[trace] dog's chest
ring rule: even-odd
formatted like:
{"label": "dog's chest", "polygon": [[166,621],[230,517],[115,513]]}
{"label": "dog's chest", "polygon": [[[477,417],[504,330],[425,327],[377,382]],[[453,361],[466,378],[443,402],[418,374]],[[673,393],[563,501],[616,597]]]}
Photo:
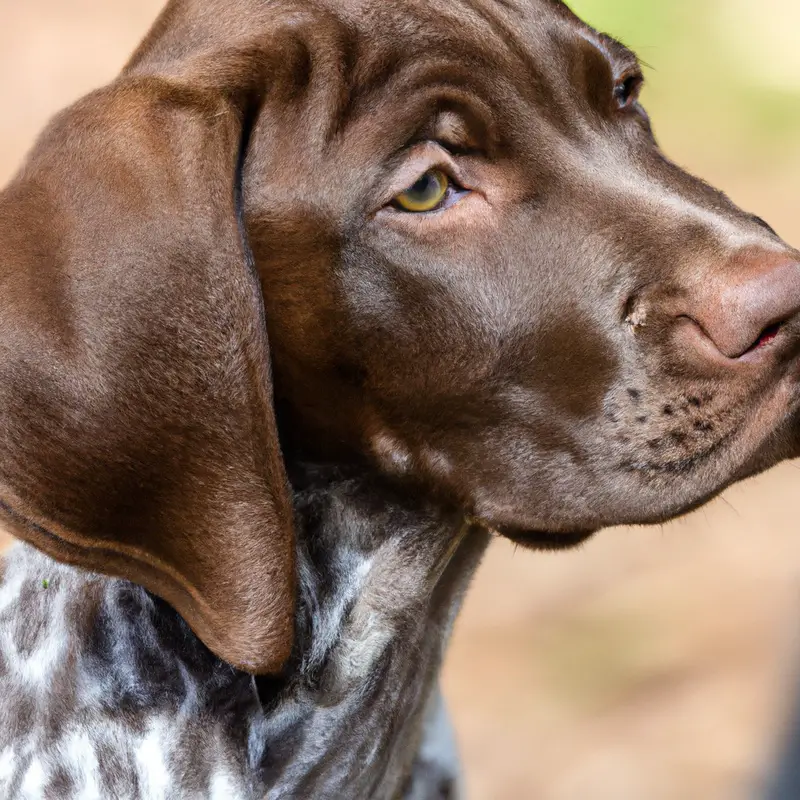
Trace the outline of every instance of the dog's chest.
{"label": "dog's chest", "polygon": [[[233,713],[245,725],[259,710],[251,680],[189,648],[180,658],[162,641],[176,631],[159,629],[153,602],[144,592],[121,582],[98,579],[60,566],[29,548],[17,548],[8,560],[0,594],[0,798],[166,800],[173,798],[212,798],[222,800],[256,797],[247,752],[247,733],[229,724]],[[82,630],[89,633],[85,641],[75,635]],[[137,616],[134,625],[117,623]]]}
{"label": "dog's chest", "polygon": [[[208,731],[197,731],[195,723],[182,723],[174,718],[153,718],[134,728],[119,721],[92,722],[89,726],[76,723],[65,727],[56,736],[44,737],[32,732],[5,746],[0,757],[0,791],[5,798],[62,798],[138,800],[166,800],[170,798],[208,798],[226,800],[255,797],[249,788],[249,776],[231,756],[224,736],[219,736],[219,745],[209,747]],[[200,740],[206,744],[199,751],[186,751],[183,744],[187,738]]]}

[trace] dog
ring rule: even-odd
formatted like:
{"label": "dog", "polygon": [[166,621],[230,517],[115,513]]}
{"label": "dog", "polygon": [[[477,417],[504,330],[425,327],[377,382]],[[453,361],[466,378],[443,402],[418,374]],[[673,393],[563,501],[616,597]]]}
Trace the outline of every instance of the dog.
{"label": "dog", "polygon": [[171,0],[118,79],[55,117],[0,200],[0,516],[21,542],[5,559],[0,590],[0,796],[16,798],[431,798],[459,796],[458,760],[438,686],[439,667],[459,604],[491,535],[505,536],[531,549],[569,549],[610,524],[660,522],[701,505],[732,483],[797,454],[800,392],[800,256],[762,221],[669,161],[659,148],[639,98],[644,76],[635,55],[618,42],[586,26],[559,0]]}

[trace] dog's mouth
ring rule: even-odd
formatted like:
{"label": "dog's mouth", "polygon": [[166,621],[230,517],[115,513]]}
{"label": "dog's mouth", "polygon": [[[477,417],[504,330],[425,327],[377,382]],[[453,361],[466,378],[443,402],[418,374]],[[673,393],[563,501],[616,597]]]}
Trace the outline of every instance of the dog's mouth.
{"label": "dog's mouth", "polygon": [[[663,523],[692,512],[714,499],[733,484],[753,476],[773,466],[784,458],[793,457],[795,453],[786,451],[787,431],[794,417],[786,416],[784,425],[776,428],[763,438],[761,444],[740,467],[703,494],[680,502],[653,515],[635,519],[627,515],[616,522],[583,527],[579,525],[572,529],[567,528],[556,531],[529,529],[507,525],[486,525],[490,531],[526,548],[541,551],[560,551],[573,549],[580,546],[604,528],[617,524],[646,525]],[[653,471],[667,477],[685,476],[713,459],[716,453],[731,445],[736,436],[728,436],[690,463],[675,464],[675,469],[659,469]]]}
{"label": "dog's mouth", "polygon": [[660,524],[692,512],[716,497],[732,484],[770,468],[786,458],[794,457],[800,447],[800,393],[796,385],[796,374],[800,368],[794,368],[776,385],[765,391],[735,426],[704,442],[705,446],[683,458],[660,461],[653,459],[611,461],[602,458],[603,448],[595,449],[592,468],[576,470],[560,497],[528,498],[527,507],[551,511],[547,516],[528,513],[519,505],[516,513],[496,508],[475,509],[474,523],[525,548],[544,551],[563,551],[580,546],[601,529],[618,525],[645,525]]}
{"label": "dog's mouth", "polygon": [[556,532],[552,531],[529,529],[507,525],[497,525],[481,518],[467,517],[468,522],[477,527],[483,528],[495,535],[509,540],[528,549],[539,550],[556,551],[573,549],[586,541],[598,532],[600,528],[568,530]]}
{"label": "dog's mouth", "polygon": [[600,529],[570,531],[566,532],[553,532],[517,529],[504,526],[490,529],[494,532],[527,549],[542,551],[558,551],[574,549],[585,542],[597,533]]}

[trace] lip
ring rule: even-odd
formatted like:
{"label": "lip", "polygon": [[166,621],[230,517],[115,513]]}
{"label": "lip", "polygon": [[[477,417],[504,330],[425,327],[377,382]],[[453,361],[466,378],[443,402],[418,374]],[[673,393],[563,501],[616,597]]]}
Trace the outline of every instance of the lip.
{"label": "lip", "polygon": [[518,529],[506,526],[490,527],[489,529],[519,545],[530,549],[555,551],[568,550],[578,547],[597,533],[600,529],[583,530],[560,532],[554,532]]}
{"label": "lip", "polygon": [[[708,502],[734,483],[770,467],[782,460],[800,454],[800,418],[796,415],[800,406],[800,391],[795,391],[800,367],[798,362],[756,407],[745,423],[736,431],[724,437],[705,452],[693,459],[693,467],[704,466],[711,474],[716,473],[716,479],[708,477],[696,486],[696,490],[651,514],[632,513],[630,507],[610,516],[589,521],[590,528],[575,520],[577,527],[546,530],[496,523],[489,518],[474,518],[473,523],[528,549],[546,551],[561,551],[577,548],[605,527],[616,525],[642,525],[659,524],[688,513]],[[788,445],[784,442],[790,431],[797,431],[796,445],[791,453],[787,452]],[[714,469],[709,466],[716,462],[719,468]]]}

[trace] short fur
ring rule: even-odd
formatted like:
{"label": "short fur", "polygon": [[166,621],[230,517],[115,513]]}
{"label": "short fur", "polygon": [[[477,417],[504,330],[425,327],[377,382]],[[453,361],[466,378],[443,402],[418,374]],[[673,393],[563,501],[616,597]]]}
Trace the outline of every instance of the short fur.
{"label": "short fur", "polygon": [[[55,117],[0,200],[0,516],[25,543],[9,556],[0,592],[0,789],[9,797],[431,798],[457,792],[455,751],[436,687],[441,656],[461,598],[491,530],[533,548],[573,546],[607,524],[657,522],[696,507],[735,481],[796,453],[800,371],[800,256],[760,220],[670,162],[658,148],[638,94],[643,76],[633,53],[582,23],[556,0],[172,0],[117,80]],[[442,207],[423,215],[402,212],[395,198],[432,168],[447,172],[450,187]]]}
{"label": "short fur", "polygon": [[393,798],[402,787],[404,797],[414,800],[455,796],[459,771],[453,738],[435,685],[444,647],[465,587],[486,545],[486,532],[464,529],[432,507],[381,506],[373,501],[376,488],[356,479],[343,480],[321,472],[297,498],[300,589],[297,624],[298,644],[287,679],[257,679],[219,660],[191,632],[174,610],[136,585],[63,566],[28,546],[16,546],[8,557],[0,595],[0,670],[9,691],[0,704],[0,796],[7,798],[218,798]]}

